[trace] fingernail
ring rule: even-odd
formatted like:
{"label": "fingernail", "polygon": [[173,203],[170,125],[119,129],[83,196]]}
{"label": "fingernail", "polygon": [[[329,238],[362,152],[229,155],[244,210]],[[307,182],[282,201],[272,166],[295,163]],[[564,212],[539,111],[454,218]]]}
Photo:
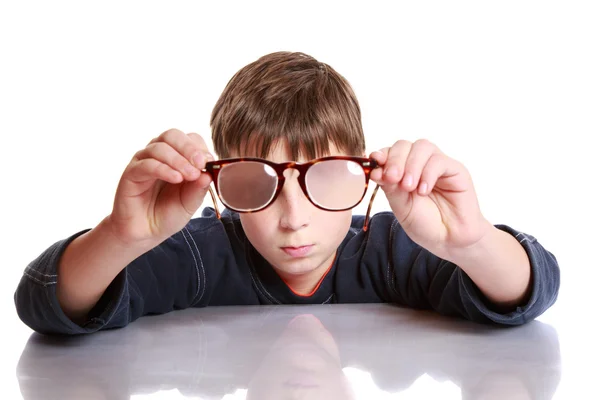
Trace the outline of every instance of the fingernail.
{"label": "fingernail", "polygon": [[205,153],[205,155],[204,155],[206,160],[209,161],[214,161],[214,157],[209,153]]}
{"label": "fingernail", "polygon": [[425,194],[427,191],[427,186],[428,186],[426,182],[422,182],[420,186],[420,189],[419,190],[421,194]]}

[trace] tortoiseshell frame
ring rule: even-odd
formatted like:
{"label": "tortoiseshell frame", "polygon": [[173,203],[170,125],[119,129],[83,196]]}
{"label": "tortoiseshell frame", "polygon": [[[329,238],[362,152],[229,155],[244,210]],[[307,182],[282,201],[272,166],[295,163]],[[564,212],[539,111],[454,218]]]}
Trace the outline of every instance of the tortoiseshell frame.
{"label": "tortoiseshell frame", "polygon": [[[304,194],[311,203],[317,208],[328,211],[343,211],[351,209],[358,205],[363,199],[368,187],[371,172],[378,167],[378,163],[374,160],[368,158],[349,156],[329,156],[312,160],[304,163],[292,162],[276,163],[260,158],[247,157],[226,159],[215,161],[207,162],[204,171],[211,175],[216,191],[226,208],[239,213],[252,213],[264,210],[276,200],[283,188],[285,180],[284,171],[290,168],[298,170],[299,174],[298,181]],[[310,198],[306,185],[306,174],[309,168],[315,164],[330,160],[338,160],[353,161],[358,163],[362,167],[365,174],[365,189],[360,199],[353,205],[347,208],[334,210],[323,207],[317,204]],[[276,191],[269,203],[259,209],[248,211],[236,209],[226,205],[221,197],[218,184],[218,176],[221,169],[226,165],[244,161],[246,162],[250,161],[263,163],[273,168],[277,175],[278,181]],[[370,200],[363,227],[363,231],[367,230],[370,213],[379,185],[377,185]],[[209,187],[210,192],[218,218],[220,219],[220,213],[217,206],[216,198],[212,189]]]}

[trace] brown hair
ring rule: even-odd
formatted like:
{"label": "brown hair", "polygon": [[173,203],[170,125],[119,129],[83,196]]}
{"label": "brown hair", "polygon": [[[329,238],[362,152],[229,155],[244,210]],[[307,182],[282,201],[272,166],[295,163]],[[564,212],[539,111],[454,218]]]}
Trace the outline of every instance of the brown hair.
{"label": "brown hair", "polygon": [[212,138],[215,151],[219,158],[229,158],[234,151],[240,156],[267,157],[272,145],[282,140],[288,144],[294,161],[301,153],[310,160],[329,153],[330,142],[348,155],[362,156],[366,147],[361,121],[361,113],[357,99],[349,83],[331,67],[305,54],[297,52],[275,52],[262,57],[239,70],[230,80],[214,107],[211,118]]}

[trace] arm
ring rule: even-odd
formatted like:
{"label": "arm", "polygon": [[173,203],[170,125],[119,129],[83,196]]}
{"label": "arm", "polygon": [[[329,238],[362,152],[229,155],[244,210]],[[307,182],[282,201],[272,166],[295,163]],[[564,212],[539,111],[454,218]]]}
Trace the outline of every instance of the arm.
{"label": "arm", "polygon": [[[556,258],[548,251],[532,236],[518,231],[506,225],[495,226],[503,235],[519,244],[527,256],[530,279],[529,292],[518,302],[513,302],[511,306],[498,307],[476,284],[467,272],[454,263],[439,257],[412,241],[393,216],[388,214],[387,234],[380,231],[380,235],[389,237],[390,278],[388,284],[391,301],[416,308],[432,309],[444,315],[459,317],[477,322],[507,325],[519,325],[529,322],[547,310],[556,300],[560,283],[560,272]],[[520,266],[499,262],[490,264],[488,257],[484,257],[485,266],[480,269],[497,266],[509,272],[512,268],[519,270]],[[497,289],[503,284],[512,285],[511,279],[507,279],[494,289],[500,294],[502,290]],[[487,281],[495,278],[489,273],[478,275]],[[471,268],[479,268],[474,263]]]}
{"label": "arm", "polygon": [[530,296],[532,279],[531,278],[531,263],[525,249],[518,241],[531,241],[530,237],[517,233],[517,237],[510,234],[489,224],[488,230],[481,240],[471,246],[448,258],[462,269],[473,281],[485,296],[500,310],[508,311],[524,303]]}
{"label": "arm", "polygon": [[193,224],[207,225],[204,231],[195,230],[193,234],[186,227],[158,245],[127,263],[125,253],[117,254],[118,247],[110,247],[110,239],[102,235],[103,229],[100,225],[93,230],[80,232],[49,247],[26,268],[14,296],[17,312],[22,321],[31,328],[42,333],[72,334],[91,333],[102,329],[123,327],[143,315],[163,313],[191,306],[203,299],[202,304],[207,304],[208,293],[201,300],[200,295],[206,291],[206,274],[201,270],[202,266],[197,262],[203,249],[202,244],[207,235],[218,236],[219,232],[209,228],[216,219],[203,218]]}
{"label": "arm", "polygon": [[110,284],[125,267],[153,247],[145,248],[141,246],[127,246],[114,236],[106,218],[100,224],[93,229],[75,238],[65,249],[58,261],[56,283],[56,294],[59,304],[67,317],[78,323],[83,322],[90,311],[98,302]]}
{"label": "arm", "polygon": [[[95,228],[57,243],[45,252],[27,268],[15,295],[17,309],[22,319],[33,328],[39,331],[77,333],[86,332],[80,328],[104,327],[109,316],[114,326],[122,326],[143,313],[154,312],[188,304],[187,291],[171,293],[179,285],[187,285],[187,281],[176,274],[190,274],[190,258],[195,258],[190,243],[192,235],[185,228],[196,211],[201,205],[210,184],[211,176],[202,171],[207,160],[212,158],[203,139],[199,135],[171,129],[160,135],[135,154],[123,173],[118,185],[111,214]],[[97,311],[114,312],[121,319],[112,319],[113,314],[98,316]],[[183,269],[176,268],[178,262],[186,262]],[[152,286],[152,292],[145,292],[146,286]],[[193,266],[198,270],[197,259]],[[202,284],[198,278],[197,289]],[[127,302],[134,303],[128,308]],[[186,231],[190,239],[185,238]]]}
{"label": "arm", "polygon": [[[482,214],[471,176],[464,165],[446,155],[435,145],[426,140],[419,140],[413,143],[406,141],[398,141],[391,147],[371,154],[381,167],[372,171],[371,178],[381,186],[390,204],[392,210],[405,235],[414,243],[413,247],[424,254],[418,258],[426,264],[428,272],[426,278],[431,279],[432,287],[440,291],[457,295],[455,312],[462,313],[457,301],[467,302],[477,297],[483,300],[497,311],[517,309],[527,300],[553,303],[558,286],[558,270],[554,256],[541,247],[534,238],[515,231],[507,232],[492,226]],[[546,298],[538,299],[540,288]],[[435,297],[436,293],[430,293],[430,297]]]}

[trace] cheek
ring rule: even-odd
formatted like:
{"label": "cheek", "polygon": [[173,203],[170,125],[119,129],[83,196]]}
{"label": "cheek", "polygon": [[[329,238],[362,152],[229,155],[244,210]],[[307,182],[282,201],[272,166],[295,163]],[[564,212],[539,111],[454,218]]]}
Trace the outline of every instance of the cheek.
{"label": "cheek", "polygon": [[259,244],[269,240],[271,236],[276,229],[276,221],[271,217],[265,214],[265,212],[258,212],[260,213],[240,214],[240,220],[243,228],[246,235],[253,244]]}
{"label": "cheek", "polygon": [[314,229],[313,231],[321,235],[337,239],[345,237],[350,227],[352,219],[352,210],[335,212],[327,211],[323,211],[316,215],[312,223]]}
{"label": "cheek", "polygon": [[315,222],[319,223],[322,225],[328,225],[340,229],[347,230],[351,223],[352,217],[352,213],[351,209],[346,211],[333,212],[331,211],[324,211],[317,217]]}

